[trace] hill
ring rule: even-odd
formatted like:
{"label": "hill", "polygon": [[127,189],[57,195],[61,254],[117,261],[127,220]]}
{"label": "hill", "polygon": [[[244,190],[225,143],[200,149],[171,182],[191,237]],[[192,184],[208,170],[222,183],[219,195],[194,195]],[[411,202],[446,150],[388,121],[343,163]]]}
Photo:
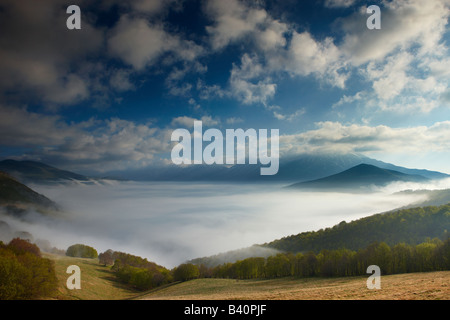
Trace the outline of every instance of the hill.
{"label": "hill", "polygon": [[82,181],[90,181],[88,177],[64,170],[59,169],[40,162],[32,161],[20,161],[8,159],[6,160],[0,161],[0,171],[5,172],[14,177],[23,183],[35,182],[36,183],[44,183],[54,181],[71,181],[75,180]]}
{"label": "hill", "polygon": [[303,182],[296,183],[288,187],[295,189],[320,190],[355,190],[355,191],[368,189],[372,186],[384,186],[390,183],[398,181],[407,182],[424,182],[429,180],[429,179],[419,175],[413,175],[402,173],[398,171],[383,169],[373,165],[365,164],[360,164],[342,172],[319,179]]}
{"label": "hill", "polygon": [[364,218],[349,222],[343,221],[331,228],[321,229],[317,231],[305,232],[295,235],[288,236],[265,244],[263,246],[289,252],[304,252],[309,251],[318,252],[324,249],[335,249],[344,248],[352,250],[357,250],[363,248],[376,241],[380,242],[384,242],[391,246],[402,242],[413,245],[423,242],[428,238],[437,238],[444,239],[450,236],[450,203],[439,207],[431,206],[397,210],[390,212],[377,214]]}
{"label": "hill", "polygon": [[0,207],[4,207],[8,213],[18,216],[21,215],[30,209],[34,209],[42,213],[48,213],[58,210],[58,206],[52,201],[43,195],[36,192],[7,174],[0,171]]}

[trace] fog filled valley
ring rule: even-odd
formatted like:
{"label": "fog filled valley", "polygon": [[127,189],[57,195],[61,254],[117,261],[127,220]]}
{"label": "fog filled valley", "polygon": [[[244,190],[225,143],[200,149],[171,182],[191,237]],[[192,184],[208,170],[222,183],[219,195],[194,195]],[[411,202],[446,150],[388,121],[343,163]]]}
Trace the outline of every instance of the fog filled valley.
{"label": "fog filled valley", "polygon": [[285,184],[217,183],[185,182],[141,182],[102,180],[95,183],[37,184],[29,185],[32,189],[57,203],[62,209],[61,216],[51,217],[31,212],[20,219],[3,213],[0,218],[14,230],[28,231],[36,239],[47,239],[53,246],[64,250],[70,245],[80,243],[92,246],[100,252],[110,249],[140,256],[166,267],[171,268],[191,259],[265,243],[290,235],[334,226],[344,220],[348,222],[375,214],[428,201],[427,195],[399,191],[408,190],[441,190],[450,188],[450,178],[423,183],[409,182],[394,183],[384,187],[374,187],[372,191],[363,193],[313,192],[285,189]]}

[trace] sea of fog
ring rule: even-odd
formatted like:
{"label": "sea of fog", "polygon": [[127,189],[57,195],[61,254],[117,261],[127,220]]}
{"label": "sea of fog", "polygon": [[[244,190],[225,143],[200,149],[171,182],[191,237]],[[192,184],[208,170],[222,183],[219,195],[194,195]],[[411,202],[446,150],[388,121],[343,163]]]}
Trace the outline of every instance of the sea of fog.
{"label": "sea of fog", "polygon": [[63,249],[78,242],[95,247],[99,253],[111,249],[141,256],[169,268],[191,259],[210,255],[272,241],[288,235],[330,227],[344,220],[350,221],[403,206],[424,199],[406,194],[392,194],[396,191],[414,187],[410,185],[394,185],[366,194],[303,192],[282,189],[283,185],[265,184],[187,183],[169,182],[127,182],[105,181],[99,184],[91,185],[80,184],[61,186],[32,185],[33,189],[58,203],[66,212],[64,217],[59,219],[40,218],[31,216],[27,222],[3,218],[15,228],[30,232],[35,239],[48,239],[52,246]]}

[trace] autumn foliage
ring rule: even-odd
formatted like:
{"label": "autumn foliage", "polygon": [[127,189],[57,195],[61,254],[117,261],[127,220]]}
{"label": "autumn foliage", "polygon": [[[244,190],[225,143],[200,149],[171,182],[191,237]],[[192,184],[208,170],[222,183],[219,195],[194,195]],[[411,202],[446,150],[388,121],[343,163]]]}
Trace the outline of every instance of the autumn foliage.
{"label": "autumn foliage", "polygon": [[0,242],[0,300],[13,300],[36,299],[42,298],[50,296],[55,292],[57,285],[57,280],[53,261],[41,257],[39,248],[35,245],[26,240],[15,238],[6,245]]}

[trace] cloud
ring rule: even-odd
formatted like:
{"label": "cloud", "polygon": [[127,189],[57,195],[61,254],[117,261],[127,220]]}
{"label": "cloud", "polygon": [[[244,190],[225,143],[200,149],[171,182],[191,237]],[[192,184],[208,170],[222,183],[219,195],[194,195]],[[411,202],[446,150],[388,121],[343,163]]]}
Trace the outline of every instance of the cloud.
{"label": "cloud", "polygon": [[374,60],[378,60],[382,59],[397,49],[405,50],[410,48],[414,45],[420,45],[417,51],[420,56],[431,53],[438,47],[446,28],[449,15],[449,3],[445,0],[431,0],[426,2],[418,0],[412,0],[410,1],[399,1],[383,2],[383,6],[381,10],[381,30],[374,31],[365,27],[366,20],[368,16],[365,12],[365,7],[361,7],[361,10],[350,16],[340,20],[343,31],[346,32],[343,43],[340,47],[352,63],[357,66]]}
{"label": "cloud", "polygon": [[[158,156],[170,150],[170,138],[171,130],[154,126],[150,123],[146,124],[139,124],[131,121],[115,118],[100,120],[91,119],[87,121],[76,123],[66,123],[60,116],[39,114],[23,109],[0,106],[0,145],[8,147],[23,148],[27,150],[19,158],[34,159],[76,170],[88,170],[92,172],[100,172],[113,169],[138,167],[142,165],[147,165],[153,161],[158,161]],[[207,124],[216,124],[215,120],[206,116],[201,119]]]}
{"label": "cloud", "polygon": [[45,3],[25,0],[20,2],[4,0],[0,13],[0,29],[8,31],[3,33],[0,48],[0,89],[1,93],[12,92],[16,99],[34,101],[38,100],[53,104],[68,105],[87,99],[91,93],[89,89],[91,82],[91,77],[81,72],[85,59],[102,47],[103,31],[95,28],[88,19],[82,19],[82,30],[70,31],[66,28],[67,13],[58,2],[45,1]]}
{"label": "cloud", "polygon": [[310,152],[336,152],[340,153],[357,152],[376,152],[394,154],[409,154],[414,155],[435,152],[448,152],[450,145],[448,138],[450,134],[450,121],[437,122],[430,126],[420,126],[404,128],[392,128],[384,125],[374,126],[366,126],[354,124],[350,125],[344,125],[338,122],[328,122],[317,122],[317,129],[297,134],[280,136],[280,153],[285,154],[292,154]]}
{"label": "cloud", "polygon": [[351,6],[355,4],[358,0],[325,0],[325,6],[331,8],[346,8]]}
{"label": "cloud", "polygon": [[273,111],[273,114],[276,119],[281,120],[289,121],[289,122],[297,119],[301,116],[306,113],[306,109],[304,108],[298,110],[293,113],[289,114],[282,114],[276,111]]}
{"label": "cloud", "polygon": [[154,25],[150,25],[146,19],[140,18],[135,19],[127,15],[123,15],[120,20],[113,30],[112,34],[108,40],[108,47],[112,55],[120,58],[128,64],[139,70],[155,62],[156,60],[163,52],[171,50],[173,39],[163,30],[162,26]]}
{"label": "cloud", "polygon": [[213,117],[206,115],[198,119],[191,117],[187,116],[183,116],[177,117],[172,119],[171,124],[172,127],[176,127],[180,126],[186,128],[192,128],[194,124],[194,121],[202,121],[203,126],[217,126],[220,122],[219,120],[211,118]]}

